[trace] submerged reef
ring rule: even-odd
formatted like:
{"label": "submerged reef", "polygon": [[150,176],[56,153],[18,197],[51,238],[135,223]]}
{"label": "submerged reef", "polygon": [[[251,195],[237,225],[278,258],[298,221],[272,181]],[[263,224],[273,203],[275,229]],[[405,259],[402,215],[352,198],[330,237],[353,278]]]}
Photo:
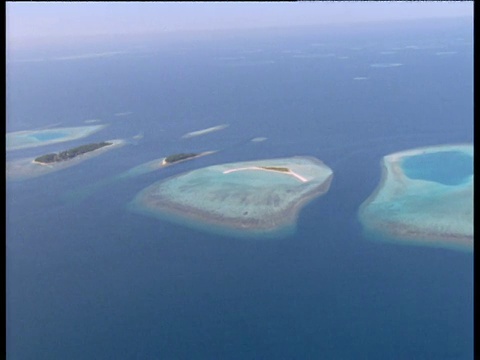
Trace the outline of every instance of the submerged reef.
{"label": "submerged reef", "polygon": [[213,132],[221,130],[226,128],[230,125],[226,124],[221,124],[223,125],[219,125],[200,130],[190,132],[183,135],[182,138],[190,138],[207,134]]}
{"label": "submerged reef", "polygon": [[374,239],[416,245],[423,245],[473,251],[473,145],[448,145],[427,147],[395,153],[384,157],[382,161],[383,172],[381,181],[374,193],[360,206],[359,218],[368,235]]}
{"label": "submerged reef", "polygon": [[216,165],[196,170],[158,182],[141,191],[129,205],[131,210],[144,214],[206,231],[242,237],[276,237],[288,235],[294,231],[298,214],[303,206],[312,199],[327,192],[333,176],[332,170],[318,159],[311,157],[293,157],[287,158],[263,160]]}

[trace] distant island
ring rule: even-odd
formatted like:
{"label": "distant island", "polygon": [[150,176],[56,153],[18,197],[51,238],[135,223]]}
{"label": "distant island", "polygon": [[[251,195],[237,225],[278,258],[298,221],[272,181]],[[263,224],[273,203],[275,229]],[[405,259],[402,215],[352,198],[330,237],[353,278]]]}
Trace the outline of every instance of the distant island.
{"label": "distant island", "polygon": [[202,155],[198,153],[181,153],[177,154],[174,154],[167,157],[163,160],[163,164],[171,164],[180,161],[196,157],[200,155]]}
{"label": "distant island", "polygon": [[40,156],[34,159],[34,163],[46,164],[50,164],[72,159],[80,155],[94,151],[103,147],[108,146],[114,144],[111,142],[101,142],[99,143],[93,143],[77,147],[58,153],[52,153]]}

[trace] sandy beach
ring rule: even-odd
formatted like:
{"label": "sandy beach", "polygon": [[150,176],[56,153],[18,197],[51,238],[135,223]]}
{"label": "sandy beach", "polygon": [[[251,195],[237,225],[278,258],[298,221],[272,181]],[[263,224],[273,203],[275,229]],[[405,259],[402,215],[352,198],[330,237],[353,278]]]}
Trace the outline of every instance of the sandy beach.
{"label": "sandy beach", "polygon": [[271,169],[267,169],[259,167],[245,167],[241,168],[237,168],[224,171],[223,173],[226,174],[238,171],[251,170],[257,170],[262,171],[273,172],[292,176],[296,178],[302,182],[307,182],[308,180],[300,175],[290,170],[288,172],[284,172]]}

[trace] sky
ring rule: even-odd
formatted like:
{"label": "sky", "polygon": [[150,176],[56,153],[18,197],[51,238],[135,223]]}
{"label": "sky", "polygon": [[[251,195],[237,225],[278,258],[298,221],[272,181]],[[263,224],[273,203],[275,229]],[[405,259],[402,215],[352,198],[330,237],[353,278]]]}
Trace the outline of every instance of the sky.
{"label": "sky", "polygon": [[426,18],[467,16],[473,18],[473,1],[382,1],[378,2],[368,1],[301,1],[297,2],[6,2],[6,31],[7,41],[26,41],[38,38],[152,33],[159,32],[165,33],[179,31],[211,30],[280,27],[342,23],[385,21]]}

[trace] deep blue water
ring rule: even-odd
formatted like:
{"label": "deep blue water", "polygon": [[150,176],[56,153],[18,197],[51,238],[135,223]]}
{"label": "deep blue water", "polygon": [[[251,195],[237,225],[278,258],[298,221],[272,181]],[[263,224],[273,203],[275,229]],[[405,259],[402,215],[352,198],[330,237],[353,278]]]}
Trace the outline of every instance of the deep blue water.
{"label": "deep blue water", "polygon": [[[219,34],[197,34],[188,38],[150,38],[102,41],[23,50],[7,54],[7,131],[31,130],[48,126],[80,126],[88,119],[99,119],[110,126],[86,139],[95,141],[145,134],[141,140],[56,173],[20,182],[7,181],[6,299],[7,311],[7,355],[14,359],[473,359],[473,257],[471,253],[369,241],[357,220],[357,208],[373,192],[381,177],[380,159],[387,154],[419,146],[473,142],[473,69],[472,24],[463,20],[325,29],[314,28]],[[334,177],[329,193],[307,205],[300,213],[296,235],[282,239],[253,241],[209,234],[128,212],[125,205],[141,190],[154,182],[193,169],[220,163],[307,154],[319,158],[333,169]],[[219,153],[107,185],[81,202],[70,195],[145,162],[177,152],[213,150]],[[84,143],[85,139],[7,153],[8,160],[62,150]],[[184,133],[225,123],[231,125],[222,131],[189,139],[180,139]],[[56,60],[51,58],[119,50],[126,52],[115,56],[73,60]],[[269,139],[256,144],[248,141],[261,135]],[[402,63],[395,67],[370,67],[387,63]],[[132,112],[127,116],[114,116],[123,112]]]}
{"label": "deep blue water", "polygon": [[459,151],[444,151],[446,152],[431,153],[408,157],[402,161],[402,168],[407,176],[413,179],[420,179],[433,181],[448,185],[457,185],[463,182],[473,174],[473,160],[471,156]]}

